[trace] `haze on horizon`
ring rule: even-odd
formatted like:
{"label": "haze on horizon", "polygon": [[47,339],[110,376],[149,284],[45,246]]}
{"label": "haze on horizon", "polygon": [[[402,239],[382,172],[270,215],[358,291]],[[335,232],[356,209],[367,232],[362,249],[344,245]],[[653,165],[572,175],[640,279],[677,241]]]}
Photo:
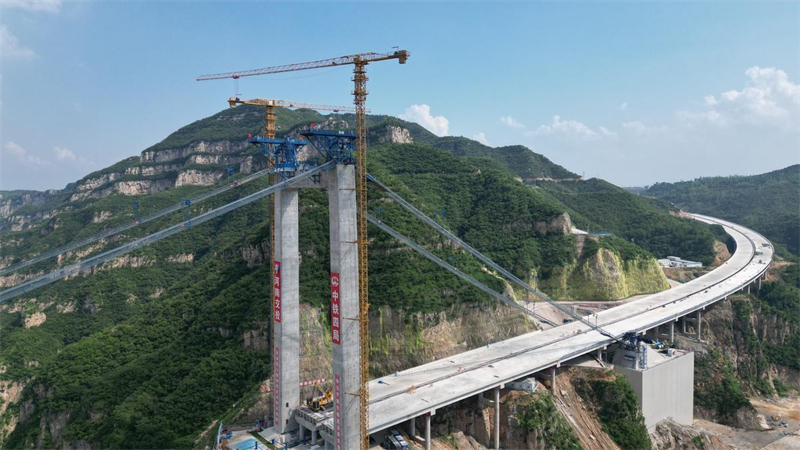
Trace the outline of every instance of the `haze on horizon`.
{"label": "haze on horizon", "polygon": [[[339,4],[235,3],[68,2],[4,1],[0,7],[0,190],[61,188],[85,175],[140,152],[182,126],[222,110],[235,87],[227,81],[196,83],[196,75],[304,61],[368,51],[387,51],[397,44],[412,54],[403,70],[371,66],[369,107],[377,114],[386,114],[417,122],[438,135],[462,135],[493,146],[522,144],[577,173],[605,179],[622,186],[638,186],[705,176],[766,173],[800,162],[800,6],[797,2],[759,3],[515,3],[507,4],[463,3]],[[317,103],[351,105],[351,73],[346,67],[318,73],[241,79],[238,92],[244,97],[270,97]],[[297,19],[270,21],[271,43],[264,34],[242,21],[260,15]],[[334,32],[347,19],[361,24],[358,32]]]}

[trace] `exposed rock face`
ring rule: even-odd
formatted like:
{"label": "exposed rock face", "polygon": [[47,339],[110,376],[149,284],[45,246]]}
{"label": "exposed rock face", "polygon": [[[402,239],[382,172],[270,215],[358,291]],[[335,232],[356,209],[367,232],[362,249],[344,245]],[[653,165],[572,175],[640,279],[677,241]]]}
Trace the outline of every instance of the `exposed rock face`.
{"label": "exposed rock face", "polygon": [[0,276],[0,288],[9,287],[14,286],[20,283],[36,277],[40,276],[44,274],[44,272],[39,272],[35,274],[28,274],[14,273],[4,276]]}
{"label": "exposed rock face", "polygon": [[77,185],[75,190],[75,194],[78,194],[89,191],[93,191],[100,187],[105,185],[122,177],[124,173],[115,172],[111,172],[113,173],[108,173],[96,178],[92,178],[84,180]]}
{"label": "exposed rock face", "polygon": [[385,127],[384,133],[378,133],[376,137],[379,143],[392,143],[405,144],[412,143],[413,139],[408,129],[390,125]]}
{"label": "exposed rock face", "polygon": [[[129,255],[124,255],[107,262],[102,265],[102,269],[110,269],[122,267],[140,267],[148,265],[151,265],[155,262],[151,259],[146,257],[140,257]],[[97,268],[92,270],[98,270]]]}
{"label": "exposed rock face", "polygon": [[669,283],[657,261],[652,258],[641,258],[624,260],[617,254],[608,249],[600,249],[595,255],[582,255],[576,263],[558,268],[545,280],[540,280],[540,284],[549,292],[561,299],[590,300],[613,300],[627,298],[633,295],[655,293],[669,288]]}
{"label": "exposed rock face", "polygon": [[563,234],[570,234],[573,227],[570,216],[565,212],[546,222],[542,221],[536,222],[534,224],[534,228],[539,234],[545,235],[550,233]]}
{"label": "exposed rock face", "polygon": [[30,227],[33,223],[44,220],[49,220],[62,211],[55,209],[54,210],[38,211],[31,214],[13,215],[9,216],[6,221],[7,225],[11,231],[22,231]]}
{"label": "exposed rock face", "polygon": [[109,211],[99,211],[101,212],[97,212],[93,215],[92,222],[93,223],[101,223],[109,219],[112,215],[113,214]]}
{"label": "exposed rock face", "polygon": [[139,166],[130,167],[126,170],[125,175],[145,176],[152,176],[162,174],[168,172],[173,172],[179,170],[181,166],[180,164],[159,164],[155,165]]}
{"label": "exposed rock face", "polygon": [[[765,379],[771,385],[774,377],[800,391],[800,371],[787,367],[768,363],[768,358],[759,349],[746,345],[749,339],[755,338],[762,342],[778,345],[792,345],[791,336],[795,331],[793,325],[773,312],[763,311],[745,295],[738,295],[716,303],[705,315],[703,319],[707,324],[705,330],[709,342],[722,350],[735,366],[743,385],[751,395],[756,395],[757,391],[747,380]],[[746,311],[748,306],[750,313],[746,316],[739,313],[737,309]],[[738,308],[734,307],[734,301],[742,305]]]}
{"label": "exposed rock face", "polygon": [[265,323],[261,322],[256,329],[245,331],[243,335],[244,343],[244,347],[251,350],[260,351],[270,349],[270,328],[269,323]]}
{"label": "exposed rock face", "polygon": [[58,192],[55,190],[49,190],[44,192],[27,192],[18,197],[12,199],[7,196],[0,193],[0,218],[7,218],[16,210],[24,206],[37,206],[43,204],[47,197]]}
{"label": "exposed rock face", "polygon": [[173,186],[173,183],[167,179],[158,179],[156,180],[144,180],[122,181],[109,185],[101,189],[91,190],[85,190],[80,192],[76,192],[70,197],[69,201],[78,201],[93,198],[101,198],[114,193],[139,196],[151,194],[165,190]]}
{"label": "exposed rock face", "polygon": [[115,192],[125,195],[136,195],[136,196],[152,194],[172,187],[172,183],[168,180],[162,179],[160,180],[147,180],[129,181],[117,183],[114,187]]}
{"label": "exposed rock face", "polygon": [[193,153],[208,153],[225,154],[238,152],[245,149],[249,145],[245,140],[238,142],[227,141],[209,142],[202,141],[182,148],[177,148],[161,150],[147,150],[141,153],[141,163],[156,162],[165,162],[186,157]]}
{"label": "exposed rock face", "polygon": [[188,185],[209,186],[214,184],[223,177],[223,172],[211,171],[203,171],[195,169],[190,169],[179,173],[178,177],[175,183],[175,187],[178,187]]}
{"label": "exposed rock face", "polygon": [[516,336],[534,330],[534,325],[518,312],[502,306],[484,305],[463,305],[441,313],[417,313],[409,316],[402,311],[384,307],[371,314],[370,329],[372,348],[370,361],[372,374],[380,376],[422,364],[494,342]]}
{"label": "exposed rock face", "polygon": [[727,450],[733,448],[725,443],[719,436],[713,436],[696,430],[691,427],[679,424],[673,421],[668,419],[657,424],[654,430],[650,435],[654,450]]}
{"label": "exposed rock face", "polygon": [[32,328],[40,325],[45,322],[47,317],[44,313],[40,312],[36,312],[24,318],[23,327],[26,328]]}
{"label": "exposed rock face", "polygon": [[194,254],[190,253],[188,253],[184,254],[174,255],[167,258],[167,261],[173,263],[189,263],[193,261],[194,259]]}

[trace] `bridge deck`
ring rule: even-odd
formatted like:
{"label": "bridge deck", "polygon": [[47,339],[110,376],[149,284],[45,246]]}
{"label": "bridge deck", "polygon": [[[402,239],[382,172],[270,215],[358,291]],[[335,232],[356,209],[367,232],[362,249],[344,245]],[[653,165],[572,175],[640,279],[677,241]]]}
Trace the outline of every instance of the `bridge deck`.
{"label": "bridge deck", "polygon": [[[611,341],[578,321],[544,331],[533,332],[406,370],[370,382],[370,432],[373,433],[450,404],[603,347]],[[759,277],[771,262],[773,249],[765,238],[752,230],[718,219],[696,215],[696,219],[704,222],[721,224],[736,241],[737,249],[730,259],[719,268],[685,284],[600,312],[597,320],[601,327],[617,336],[622,336],[625,332],[646,330],[703,308],[737,291]]]}

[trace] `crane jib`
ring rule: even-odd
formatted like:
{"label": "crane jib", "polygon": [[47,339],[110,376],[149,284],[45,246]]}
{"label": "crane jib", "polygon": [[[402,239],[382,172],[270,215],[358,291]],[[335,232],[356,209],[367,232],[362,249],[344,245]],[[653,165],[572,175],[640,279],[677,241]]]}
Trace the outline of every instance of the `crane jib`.
{"label": "crane jib", "polygon": [[364,53],[308,62],[255,69],[243,71],[222,73],[205,75],[198,77],[196,81],[202,81],[231,78],[236,79],[243,77],[288,72],[313,69],[360,63],[365,64],[372,62],[390,59],[399,59],[400,64],[404,64],[409,56],[409,52],[405,50],[398,50],[391,53]]}

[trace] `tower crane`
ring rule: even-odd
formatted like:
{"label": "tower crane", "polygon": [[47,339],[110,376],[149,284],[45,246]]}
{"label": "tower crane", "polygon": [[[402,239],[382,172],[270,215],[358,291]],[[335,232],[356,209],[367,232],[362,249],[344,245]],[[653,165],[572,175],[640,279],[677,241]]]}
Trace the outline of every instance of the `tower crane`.
{"label": "tower crane", "polygon": [[361,448],[365,450],[369,448],[369,415],[368,411],[369,403],[368,381],[369,377],[368,290],[367,240],[367,213],[366,120],[366,98],[368,94],[366,87],[367,80],[366,67],[369,63],[396,59],[401,64],[405,64],[410,55],[407,50],[397,50],[387,53],[362,53],[321,60],[242,71],[213,74],[198,77],[196,81],[201,81],[231,78],[237,80],[242,77],[281,73],[347,65],[354,65],[353,77],[354,87],[353,93],[356,112],[356,178],[358,221],[359,289],[360,359],[361,364],[360,368],[361,384],[358,395],[360,399]]}

